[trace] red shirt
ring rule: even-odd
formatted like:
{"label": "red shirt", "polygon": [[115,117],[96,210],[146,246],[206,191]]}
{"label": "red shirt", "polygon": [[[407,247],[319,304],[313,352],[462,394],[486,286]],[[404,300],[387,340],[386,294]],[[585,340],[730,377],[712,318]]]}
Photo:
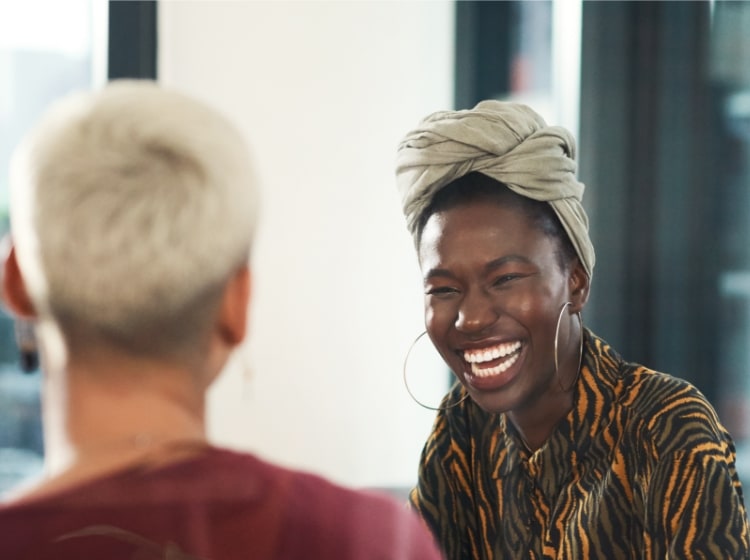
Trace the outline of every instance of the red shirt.
{"label": "red shirt", "polygon": [[0,507],[0,558],[11,560],[160,560],[309,559],[344,560],[348,559],[429,560],[441,558],[432,539],[420,521],[402,505],[384,495],[354,491],[333,484],[317,476],[281,468],[249,455],[213,448],[200,456],[154,470],[131,468],[36,501]]}

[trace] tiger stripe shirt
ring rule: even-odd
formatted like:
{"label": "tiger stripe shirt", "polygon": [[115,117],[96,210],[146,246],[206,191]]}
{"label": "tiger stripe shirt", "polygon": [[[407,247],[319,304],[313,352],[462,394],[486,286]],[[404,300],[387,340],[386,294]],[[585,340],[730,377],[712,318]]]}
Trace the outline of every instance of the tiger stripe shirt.
{"label": "tiger stripe shirt", "polygon": [[[449,559],[650,559],[681,558],[749,559],[748,523],[740,481],[736,472],[734,443],[710,404],[696,388],[684,380],[625,361],[604,341],[585,329],[585,351],[571,411],[558,424],[542,448],[528,453],[512,423],[502,414],[486,413],[468,398],[459,405],[438,413],[432,432],[422,452],[417,486],[411,491],[410,502],[430,528]],[[445,402],[456,402],[466,394],[460,384],[446,396]]]}

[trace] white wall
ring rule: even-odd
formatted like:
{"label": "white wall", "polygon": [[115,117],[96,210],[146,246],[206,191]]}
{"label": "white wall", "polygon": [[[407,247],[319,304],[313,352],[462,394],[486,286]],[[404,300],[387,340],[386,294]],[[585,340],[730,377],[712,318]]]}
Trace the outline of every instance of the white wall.
{"label": "white wall", "polygon": [[442,1],[270,2],[160,1],[159,26],[159,79],[209,101],[233,118],[246,133],[258,162],[264,194],[263,220],[255,254],[255,296],[248,353],[252,371],[245,376],[241,359],[230,366],[212,393],[209,425],[214,440],[232,447],[252,450],[273,461],[317,472],[344,484],[368,486],[410,485],[414,482],[419,452],[435,415],[410,402],[401,384],[401,364],[410,342],[423,328],[421,284],[411,242],[402,219],[393,173],[396,144],[428,112],[452,107],[453,3]]}

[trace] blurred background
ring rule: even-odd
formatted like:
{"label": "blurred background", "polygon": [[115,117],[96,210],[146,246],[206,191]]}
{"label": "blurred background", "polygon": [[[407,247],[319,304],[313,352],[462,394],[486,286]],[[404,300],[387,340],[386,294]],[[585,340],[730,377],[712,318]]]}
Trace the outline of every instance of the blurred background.
{"label": "blurred background", "polygon": [[[485,97],[527,102],[553,124],[568,126],[579,140],[579,177],[587,186],[585,197],[597,259],[591,298],[583,321],[629,359],[689,380],[705,393],[736,440],[741,478],[750,482],[750,1],[635,2],[560,0],[487,2],[421,1],[185,1],[29,0],[0,3],[0,226],[7,231],[8,161],[21,136],[50,102],[73,90],[94,87],[119,76],[156,78],[214,104],[237,123],[250,141],[263,185],[263,215],[254,261],[256,282],[250,341],[213,389],[209,410],[210,435],[220,444],[252,451],[277,462],[321,474],[344,484],[402,490],[415,482],[418,456],[435,414],[412,403],[401,383],[403,357],[423,327],[421,282],[411,242],[401,215],[393,172],[396,147],[401,137],[430,111],[469,108]],[[42,375],[21,373],[13,322],[4,314],[0,319],[0,491],[40,472],[43,453],[39,409]],[[436,403],[451,377],[436,360],[417,358],[409,363],[415,391]]]}

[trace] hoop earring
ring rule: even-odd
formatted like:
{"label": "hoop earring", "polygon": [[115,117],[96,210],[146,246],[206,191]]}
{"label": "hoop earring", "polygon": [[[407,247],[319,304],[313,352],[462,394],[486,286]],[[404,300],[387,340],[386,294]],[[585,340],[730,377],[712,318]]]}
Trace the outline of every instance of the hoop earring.
{"label": "hoop earring", "polygon": [[572,302],[568,301],[562,305],[558,318],[555,331],[554,350],[554,355],[555,373],[560,387],[563,392],[566,392],[572,389],[575,385],[578,379],[582,365],[583,349],[583,337],[584,339],[582,317],[580,311],[576,313],[579,320],[581,331],[579,353],[579,362],[576,377],[571,385],[567,390],[563,386],[559,371],[558,354],[558,347],[559,331],[562,317],[565,310],[568,306],[572,305]]}
{"label": "hoop earring", "polygon": [[407,392],[414,402],[425,409],[436,411],[448,410],[449,409],[459,405],[469,397],[468,392],[459,400],[451,405],[440,407],[433,407],[423,403],[414,395],[409,386],[407,379],[407,364],[412,351],[420,339],[427,334],[426,330],[416,337],[410,346],[406,354],[403,364],[403,382]]}

